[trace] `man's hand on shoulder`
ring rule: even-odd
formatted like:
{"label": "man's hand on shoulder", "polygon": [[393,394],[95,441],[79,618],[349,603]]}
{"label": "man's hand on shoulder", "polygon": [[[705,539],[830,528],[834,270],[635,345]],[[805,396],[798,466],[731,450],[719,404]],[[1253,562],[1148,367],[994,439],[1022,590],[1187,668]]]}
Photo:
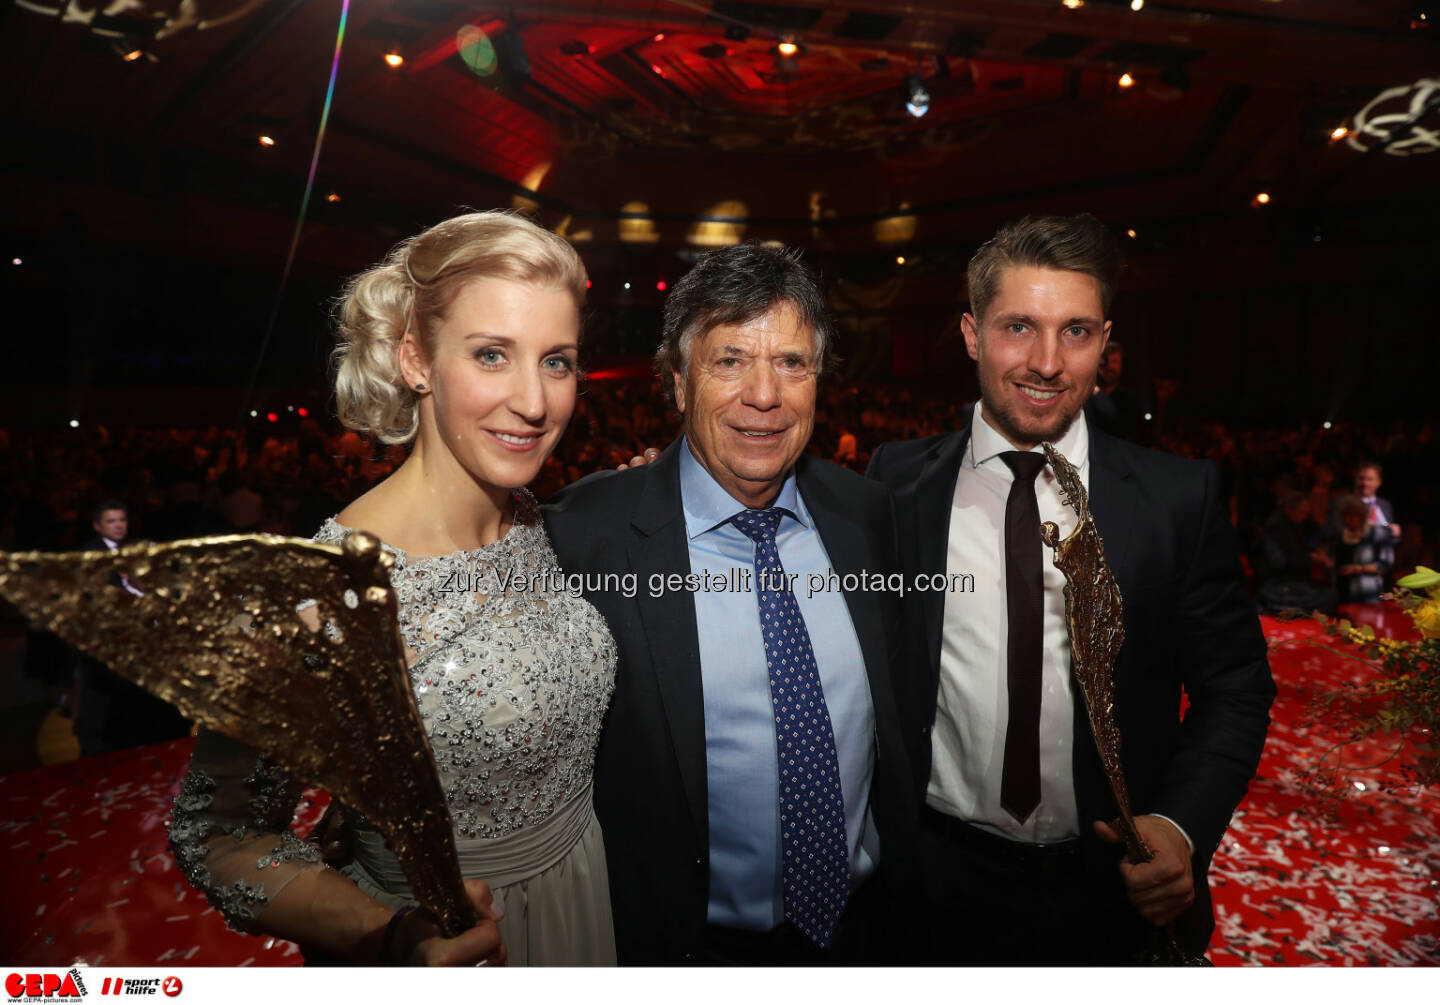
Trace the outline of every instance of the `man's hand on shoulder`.
{"label": "man's hand on shoulder", "polygon": [[617,466],[616,470],[625,470],[632,467],[637,467],[644,466],[652,462],[658,457],[661,452],[659,448],[651,447],[647,447],[639,454],[632,457],[628,463],[623,463]]}
{"label": "man's hand on shoulder", "polygon": [[[1163,817],[1144,815],[1135,818],[1136,829],[1153,854],[1152,860],[1142,863],[1122,862],[1120,867],[1130,901],[1143,917],[1159,927],[1173,921],[1194,902],[1194,886],[1189,844],[1179,829]],[[1097,820],[1094,825],[1096,834],[1104,841],[1121,844],[1123,840],[1116,827]]]}

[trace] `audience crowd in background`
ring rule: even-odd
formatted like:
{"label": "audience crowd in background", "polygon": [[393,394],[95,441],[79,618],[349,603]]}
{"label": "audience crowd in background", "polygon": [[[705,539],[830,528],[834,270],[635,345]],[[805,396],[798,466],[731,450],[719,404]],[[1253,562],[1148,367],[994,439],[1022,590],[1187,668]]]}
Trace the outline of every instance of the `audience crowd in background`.
{"label": "audience crowd in background", "polygon": [[[128,515],[128,542],[168,540],[216,533],[253,532],[311,536],[324,520],[396,468],[406,454],[404,446],[378,447],[334,425],[285,412],[273,424],[263,416],[241,428],[162,429],[82,426],[74,429],[0,431],[0,549],[68,550],[96,540],[95,507],[104,500],[122,500]],[[1432,423],[1308,425],[1238,430],[1216,422],[1165,426],[1144,420],[1128,434],[1138,442],[1182,456],[1212,460],[1218,465],[1260,610],[1334,610],[1338,603],[1373,600],[1418,564],[1434,566],[1439,531],[1440,453]],[[668,444],[679,425],[653,381],[594,381],[582,395],[572,426],[533,487],[540,499],[588,473],[618,466],[644,447]],[[895,383],[823,386],[811,451],[863,472],[874,448],[883,442],[937,434],[959,427],[970,404],[921,393]],[[54,648],[32,644],[26,669],[52,683],[68,671],[45,665],[59,659]],[[19,631],[18,616],[11,610],[6,621]]]}

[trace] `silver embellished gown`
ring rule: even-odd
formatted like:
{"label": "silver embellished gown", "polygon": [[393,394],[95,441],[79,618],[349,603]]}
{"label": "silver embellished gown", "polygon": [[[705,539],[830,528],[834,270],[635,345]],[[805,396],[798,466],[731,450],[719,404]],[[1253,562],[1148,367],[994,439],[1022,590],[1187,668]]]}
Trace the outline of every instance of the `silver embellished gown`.
{"label": "silver embellished gown", "polygon": [[[488,881],[505,916],[499,925],[511,965],[614,964],[615,954],[603,841],[592,807],[591,782],[598,734],[614,683],[616,646],[600,614],[585,599],[558,591],[558,565],[532,495],[520,492],[514,526],[500,541],[473,551],[437,557],[412,557],[396,550],[391,579],[398,595],[400,629],[410,657],[410,678],[449,805],[463,875]],[[237,742],[202,730],[174,807],[171,846],[184,873],[238,931],[255,931],[271,898],[303,870],[325,868],[315,848],[288,830],[302,786]],[[409,902],[407,884],[396,860],[372,826],[357,820],[353,860],[339,869],[368,894],[390,907]],[[315,539],[338,545],[350,531],[329,519]]]}

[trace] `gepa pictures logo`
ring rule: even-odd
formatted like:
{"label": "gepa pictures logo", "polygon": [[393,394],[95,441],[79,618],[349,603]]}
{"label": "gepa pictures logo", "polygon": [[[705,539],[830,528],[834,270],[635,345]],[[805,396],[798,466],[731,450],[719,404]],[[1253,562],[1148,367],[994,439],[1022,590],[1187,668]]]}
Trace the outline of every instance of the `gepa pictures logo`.
{"label": "gepa pictures logo", "polygon": [[83,983],[78,981],[76,972],[66,973],[9,973],[5,982],[6,991],[11,1001],[56,1001],[82,999],[85,994]]}

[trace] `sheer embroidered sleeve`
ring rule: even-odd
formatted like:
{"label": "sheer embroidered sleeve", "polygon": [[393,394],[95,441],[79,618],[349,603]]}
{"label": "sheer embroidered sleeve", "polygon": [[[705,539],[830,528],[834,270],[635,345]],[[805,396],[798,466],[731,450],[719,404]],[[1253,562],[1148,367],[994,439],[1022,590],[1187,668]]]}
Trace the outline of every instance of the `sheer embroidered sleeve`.
{"label": "sheer embroidered sleeve", "polygon": [[308,870],[324,868],[317,849],[299,839],[289,828],[302,787],[247,746],[203,728],[198,734],[189,769],[174,804],[169,840],[177,863],[190,883],[204,894],[234,930],[254,932],[266,906],[293,878]]}

